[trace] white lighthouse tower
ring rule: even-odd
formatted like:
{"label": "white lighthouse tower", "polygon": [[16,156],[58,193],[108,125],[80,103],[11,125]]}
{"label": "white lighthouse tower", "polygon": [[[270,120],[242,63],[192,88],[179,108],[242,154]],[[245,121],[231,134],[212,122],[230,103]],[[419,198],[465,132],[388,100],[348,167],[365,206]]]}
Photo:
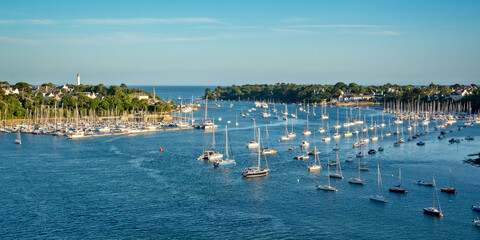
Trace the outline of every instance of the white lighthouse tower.
{"label": "white lighthouse tower", "polygon": [[80,85],[80,75],[81,74],[77,73],[77,85]]}

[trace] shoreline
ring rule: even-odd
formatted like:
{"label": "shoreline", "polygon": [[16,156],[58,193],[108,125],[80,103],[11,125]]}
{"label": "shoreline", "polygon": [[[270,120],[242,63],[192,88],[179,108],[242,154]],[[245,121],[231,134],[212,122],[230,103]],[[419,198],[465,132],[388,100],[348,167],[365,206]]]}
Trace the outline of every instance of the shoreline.
{"label": "shoreline", "polygon": [[127,135],[144,134],[148,133],[165,132],[174,131],[187,130],[194,129],[194,127],[185,127],[183,128],[172,128],[164,129],[152,130],[137,132],[130,132],[110,133],[94,135],[88,135],[72,138],[68,138],[67,136],[67,139],[72,140],[90,138],[104,137],[117,136]]}
{"label": "shoreline", "polygon": [[382,103],[374,102],[355,102],[339,103],[338,102],[333,105],[338,106],[365,106],[378,105],[382,105]]}

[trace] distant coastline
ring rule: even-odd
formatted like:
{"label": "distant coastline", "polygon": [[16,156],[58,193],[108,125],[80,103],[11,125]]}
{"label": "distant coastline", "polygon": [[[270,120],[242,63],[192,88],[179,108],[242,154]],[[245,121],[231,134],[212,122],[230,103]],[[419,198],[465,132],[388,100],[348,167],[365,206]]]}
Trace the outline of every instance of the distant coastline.
{"label": "distant coastline", "polygon": [[476,84],[466,85],[455,84],[449,86],[443,85],[439,85],[432,83],[427,86],[399,85],[389,83],[379,86],[364,86],[353,83],[348,84],[339,82],[334,85],[323,85],[317,84],[301,85],[284,83],[247,85],[224,87],[219,86],[213,90],[206,88],[205,93],[209,99],[230,100],[257,101],[268,101],[281,103],[322,104],[342,104],[355,105],[375,103],[394,102],[402,102],[406,103],[421,102],[430,102],[434,101],[443,102],[459,102],[468,106],[464,108],[470,108],[473,112],[477,112],[480,108],[480,89]]}

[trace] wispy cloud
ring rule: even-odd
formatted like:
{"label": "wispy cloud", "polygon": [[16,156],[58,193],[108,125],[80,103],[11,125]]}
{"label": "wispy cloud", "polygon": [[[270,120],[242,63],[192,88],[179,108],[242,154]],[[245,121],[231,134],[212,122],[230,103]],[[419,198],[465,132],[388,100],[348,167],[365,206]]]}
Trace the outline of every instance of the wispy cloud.
{"label": "wispy cloud", "polygon": [[193,37],[178,37],[168,38],[162,39],[162,41],[167,42],[196,42],[207,41],[211,41],[229,38],[233,38],[232,36],[226,35],[214,35],[216,36],[211,36]]}
{"label": "wispy cloud", "polygon": [[68,38],[62,38],[52,39],[53,42],[60,44],[80,46],[95,45],[105,45],[118,44],[123,45],[144,43],[155,42],[160,42],[162,39],[158,37],[148,35],[133,33],[113,33],[106,35],[100,35],[90,36],[86,35],[82,36],[76,36]]}
{"label": "wispy cloud", "polygon": [[133,25],[156,24],[168,24],[189,23],[220,23],[220,21],[216,19],[212,18],[136,18],[116,19],[110,18],[112,19],[98,19],[94,18],[92,19],[81,19],[73,20],[73,22],[84,24],[95,25]]}
{"label": "wispy cloud", "polygon": [[199,23],[223,23],[217,19],[211,18],[92,18],[90,19],[83,19],[63,20],[41,19],[12,19],[4,20],[0,19],[0,24],[30,24],[45,25],[61,23],[73,23],[91,25],[134,25],[157,24],[171,24],[190,23],[194,24]]}
{"label": "wispy cloud", "polygon": [[33,24],[44,25],[55,24],[57,21],[49,19],[20,19],[16,20],[0,20],[0,24]]}
{"label": "wispy cloud", "polygon": [[97,45],[120,45],[143,44],[150,43],[173,42],[192,42],[211,41],[232,38],[232,36],[228,35],[201,36],[185,37],[167,37],[155,35],[142,34],[136,33],[117,33],[113,34],[93,36],[78,36],[69,38],[65,38],[51,39],[54,43],[60,44],[80,46]]}
{"label": "wispy cloud", "polygon": [[284,19],[279,22],[286,23],[291,23],[308,22],[313,20],[309,18],[299,17],[291,17]]}
{"label": "wispy cloud", "polygon": [[358,32],[365,35],[375,35],[392,36],[401,35],[401,33],[394,31],[371,31],[367,32]]}
{"label": "wispy cloud", "polygon": [[8,37],[2,36],[0,36],[0,42],[14,43],[23,44],[32,45],[36,44],[36,41],[27,39],[15,38]]}
{"label": "wispy cloud", "polygon": [[395,31],[387,30],[385,29],[392,26],[378,25],[373,25],[351,24],[334,24],[332,25],[296,25],[284,27],[284,29],[289,29],[293,30],[302,29],[312,29],[310,30],[319,29],[337,29],[335,30],[344,29],[340,32],[335,32],[338,33],[358,34],[367,35],[373,35],[392,36],[401,35],[401,33]]}
{"label": "wispy cloud", "polygon": [[314,35],[319,34],[318,32],[306,30],[291,29],[287,28],[271,28],[272,31],[289,34],[293,34],[298,35],[298,34],[309,35]]}
{"label": "wispy cloud", "polygon": [[287,27],[294,28],[373,28],[380,27],[382,26],[374,25],[343,25],[339,24],[341,25],[299,25],[289,26]]}
{"label": "wispy cloud", "polygon": [[224,25],[208,26],[199,26],[196,28],[205,29],[257,29],[262,27],[256,26],[240,26],[232,25],[226,24],[228,25]]}
{"label": "wispy cloud", "polygon": [[218,37],[213,36],[211,37],[186,37],[168,38],[167,38],[162,41],[169,42],[192,42],[205,41],[218,40]]}

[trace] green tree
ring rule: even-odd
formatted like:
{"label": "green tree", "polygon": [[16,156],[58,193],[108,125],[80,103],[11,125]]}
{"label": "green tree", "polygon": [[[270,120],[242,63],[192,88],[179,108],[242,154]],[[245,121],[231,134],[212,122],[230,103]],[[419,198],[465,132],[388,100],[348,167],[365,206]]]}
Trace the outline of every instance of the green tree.
{"label": "green tree", "polygon": [[449,95],[451,93],[451,89],[447,86],[442,86],[440,89],[440,94],[444,96]]}
{"label": "green tree", "polygon": [[62,97],[61,102],[65,107],[70,108],[75,107],[77,104],[77,98],[71,95],[64,95],[66,96]]}
{"label": "green tree", "polygon": [[14,88],[16,88],[20,91],[22,91],[28,93],[32,93],[30,86],[30,84],[23,82],[19,82],[14,85]]}

